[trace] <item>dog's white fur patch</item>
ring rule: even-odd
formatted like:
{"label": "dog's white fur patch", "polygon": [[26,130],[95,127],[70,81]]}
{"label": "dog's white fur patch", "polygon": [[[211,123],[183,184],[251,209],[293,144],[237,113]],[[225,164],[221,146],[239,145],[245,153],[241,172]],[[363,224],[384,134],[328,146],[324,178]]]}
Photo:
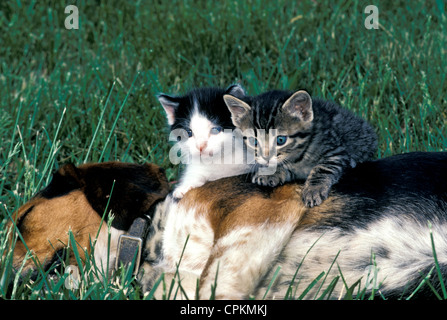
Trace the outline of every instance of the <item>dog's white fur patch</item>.
{"label": "dog's white fur patch", "polygon": [[126,232],[112,227],[108,230],[107,226],[102,226],[95,244],[94,251],[94,256],[95,264],[104,275],[109,274],[114,269],[116,261],[117,255],[118,241],[120,236]]}
{"label": "dog's white fur patch", "polygon": [[[293,225],[274,223],[266,223],[262,225],[238,227],[215,240],[213,230],[208,220],[203,217],[204,208],[197,206],[186,210],[180,203],[173,201],[168,197],[157,218],[162,220],[166,217],[166,228],[162,241],[163,252],[157,265],[159,275],[164,272],[166,280],[180,282],[189,299],[195,297],[199,277],[200,281],[199,299],[209,299],[217,276],[216,299],[240,299],[252,296],[258,299],[282,299],[286,296],[297,298],[307,290],[305,299],[312,299],[321,295],[335,277],[340,277],[331,294],[332,298],[342,297],[346,291],[344,280],[349,287],[360,280],[360,289],[401,290],[410,282],[422,279],[434,265],[431,237],[432,231],[438,262],[443,265],[447,265],[447,223],[438,221],[430,221],[428,212],[426,224],[420,217],[426,213],[417,208],[397,205],[390,206],[389,212],[376,219],[372,219],[366,226],[352,227],[348,230],[335,227],[316,229],[312,227],[294,229]],[[307,289],[318,276],[322,276],[310,290]],[[432,270],[432,277],[437,277],[436,270]],[[406,297],[412,294],[411,290],[405,293]],[[189,237],[184,253],[185,240]],[[180,293],[176,298],[185,298]],[[370,283],[372,277],[375,282]]]}
{"label": "dog's white fur patch", "polygon": [[[297,298],[318,276],[321,272],[330,273],[324,285],[320,288],[322,280],[309,291],[306,298],[314,298],[317,293],[321,294],[334,277],[342,275],[348,285],[352,285],[361,278],[361,289],[372,285],[366,280],[375,277],[376,287],[373,289],[388,290],[403,287],[413,279],[419,279],[422,271],[424,276],[434,264],[430,234],[432,230],[439,264],[447,264],[447,224],[434,224],[431,231],[428,224],[423,224],[404,215],[383,218],[369,224],[367,228],[356,228],[348,233],[336,228],[325,231],[304,230],[295,232],[266,279],[270,280],[276,267],[281,267],[280,275],[276,279],[277,286],[269,293],[268,298],[283,298],[294,275],[299,268],[293,289],[294,294]],[[346,290],[340,278],[333,292],[333,298],[342,295]],[[263,295],[269,283],[265,283],[259,293]],[[374,276],[368,274],[372,267],[376,273]]]}

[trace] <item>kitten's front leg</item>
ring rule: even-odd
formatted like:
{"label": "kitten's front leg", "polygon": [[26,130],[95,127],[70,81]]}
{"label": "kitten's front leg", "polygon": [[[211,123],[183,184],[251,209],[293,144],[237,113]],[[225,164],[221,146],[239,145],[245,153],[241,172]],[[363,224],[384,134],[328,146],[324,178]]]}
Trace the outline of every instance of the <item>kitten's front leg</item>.
{"label": "kitten's front leg", "polygon": [[322,202],[328,198],[329,192],[333,184],[329,182],[329,181],[312,185],[312,183],[307,180],[302,191],[302,199],[305,205],[310,208],[315,206],[319,206]]}
{"label": "kitten's front leg", "polygon": [[193,188],[194,187],[188,184],[181,184],[174,189],[173,193],[173,197],[177,199],[181,199],[187,192]]}
{"label": "kitten's front leg", "polygon": [[174,198],[179,199],[183,198],[186,193],[190,190],[194,188],[201,187],[207,180],[203,176],[197,175],[196,176],[186,177],[188,176],[183,177],[181,182],[176,186],[172,194]]}
{"label": "kitten's front leg", "polygon": [[339,156],[335,157],[329,158],[315,166],[311,171],[304,185],[302,192],[302,200],[307,207],[312,207],[321,205],[328,197],[332,187],[340,178],[344,170],[344,168],[348,166],[350,160],[346,157]]}
{"label": "kitten's front leg", "polygon": [[291,180],[290,173],[289,175],[288,171],[280,167],[277,167],[275,172],[271,174],[261,174],[258,169],[258,171],[253,175],[252,179],[252,183],[255,183],[259,185],[273,187],[284,184],[286,182]]}

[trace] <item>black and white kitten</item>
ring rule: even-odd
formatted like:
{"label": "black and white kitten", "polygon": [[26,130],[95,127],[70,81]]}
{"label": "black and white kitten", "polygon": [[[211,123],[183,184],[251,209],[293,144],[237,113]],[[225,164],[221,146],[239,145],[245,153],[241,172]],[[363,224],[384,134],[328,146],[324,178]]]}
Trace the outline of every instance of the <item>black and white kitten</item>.
{"label": "black and white kitten", "polygon": [[[232,115],[233,124],[243,132],[246,137],[246,145],[256,152],[255,156],[256,166],[252,181],[258,184],[272,187],[294,180],[305,180],[302,196],[305,205],[309,207],[319,205],[327,198],[332,185],[336,183],[348,167],[355,167],[357,163],[371,159],[375,155],[377,148],[377,137],[375,131],[367,122],[348,110],[342,108],[333,102],[311,98],[307,92],[301,90],[294,93],[289,91],[273,90],[254,97],[236,97],[229,94],[223,97]],[[267,174],[266,167],[273,165],[276,170]]]}
{"label": "black and white kitten", "polygon": [[222,98],[226,94],[241,98],[246,95],[241,85],[233,85],[225,89],[221,88],[202,88],[194,89],[182,96],[171,96],[162,93],[157,97],[164,108],[171,131],[170,140],[177,141],[176,148],[171,149],[171,162],[176,163],[175,157],[180,149],[181,154],[180,161],[186,165],[179,182],[173,192],[174,198],[182,198],[185,193],[191,189],[201,186],[206,182],[230,176],[238,175],[250,172],[251,166],[247,164],[247,160],[239,157],[245,153],[246,148],[243,143],[234,143],[233,131],[235,127],[231,119],[231,114]]}

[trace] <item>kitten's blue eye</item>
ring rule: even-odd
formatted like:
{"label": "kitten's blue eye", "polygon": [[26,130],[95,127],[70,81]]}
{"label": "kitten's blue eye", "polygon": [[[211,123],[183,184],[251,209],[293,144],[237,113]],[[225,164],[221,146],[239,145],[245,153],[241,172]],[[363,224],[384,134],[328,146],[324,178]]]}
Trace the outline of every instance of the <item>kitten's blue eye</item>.
{"label": "kitten's blue eye", "polygon": [[285,136],[278,136],[277,139],[277,145],[280,146],[284,145],[286,143],[287,139],[287,137]]}
{"label": "kitten's blue eye", "polygon": [[211,127],[210,133],[214,135],[219,134],[221,131],[222,133],[222,127],[213,127],[212,129]]}
{"label": "kitten's blue eye", "polygon": [[249,144],[255,147],[258,145],[258,142],[256,138],[252,137],[248,137],[248,140]]}
{"label": "kitten's blue eye", "polygon": [[192,137],[193,133],[191,129],[187,129],[186,131],[188,135],[188,137]]}

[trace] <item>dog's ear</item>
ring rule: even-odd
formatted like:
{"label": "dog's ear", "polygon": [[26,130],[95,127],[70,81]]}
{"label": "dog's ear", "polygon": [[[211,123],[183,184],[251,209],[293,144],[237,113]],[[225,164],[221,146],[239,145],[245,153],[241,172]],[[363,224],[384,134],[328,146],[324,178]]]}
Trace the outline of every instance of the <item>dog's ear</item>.
{"label": "dog's ear", "polygon": [[68,163],[64,165],[58,170],[58,174],[60,174],[63,178],[66,184],[71,186],[73,189],[77,189],[83,187],[84,183],[80,169],[79,169],[72,163]]}
{"label": "dog's ear", "polygon": [[146,211],[141,214],[147,214],[148,209],[154,205],[157,202],[165,198],[169,192],[169,184],[164,169],[156,165],[146,163],[143,167],[145,171],[146,180],[144,184],[139,186],[145,191],[146,197],[145,204],[142,209]]}
{"label": "dog's ear", "polygon": [[49,185],[41,192],[41,196],[48,198],[52,198],[64,195],[70,192],[70,191],[82,188],[83,184],[83,180],[81,176],[81,173],[77,167],[71,163],[69,163],[62,166],[59,170],[54,173],[51,181]]}
{"label": "dog's ear", "polygon": [[72,178],[79,181],[80,175],[78,168],[72,163],[68,163],[64,165],[56,172],[58,173],[62,176]]}
{"label": "dog's ear", "polygon": [[169,184],[164,169],[154,164],[147,164],[135,166],[126,170],[127,181],[117,181],[115,197],[112,195],[109,208],[114,209],[114,219],[111,226],[121,230],[128,230],[132,222],[138,217],[152,217],[155,211],[156,204],[164,199],[169,192]]}

